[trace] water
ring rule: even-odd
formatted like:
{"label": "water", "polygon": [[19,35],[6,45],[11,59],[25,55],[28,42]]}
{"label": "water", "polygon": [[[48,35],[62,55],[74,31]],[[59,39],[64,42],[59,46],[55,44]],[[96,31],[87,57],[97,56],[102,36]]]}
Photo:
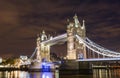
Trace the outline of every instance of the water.
{"label": "water", "polygon": [[34,72],[20,71],[0,71],[0,78],[120,78],[120,69],[114,69],[110,70],[106,69],[95,69],[94,68],[93,73],[92,75],[80,75],[78,74],[74,75],[76,74],[64,75],[60,75],[58,70],[57,70],[54,72]]}

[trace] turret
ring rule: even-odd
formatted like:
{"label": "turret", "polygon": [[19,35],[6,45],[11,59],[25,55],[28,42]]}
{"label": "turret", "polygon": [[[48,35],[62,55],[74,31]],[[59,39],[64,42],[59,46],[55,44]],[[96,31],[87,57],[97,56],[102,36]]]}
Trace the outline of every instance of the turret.
{"label": "turret", "polygon": [[47,35],[46,35],[44,30],[43,29],[41,37],[41,41],[47,40]]}
{"label": "turret", "polygon": [[75,26],[76,28],[81,27],[81,25],[76,14],[75,15],[73,18],[74,18]]}
{"label": "turret", "polygon": [[85,20],[83,20],[82,29],[85,29]]}
{"label": "turret", "polygon": [[49,41],[50,40],[54,37],[49,34],[48,37]]}
{"label": "turret", "polygon": [[83,33],[83,38],[87,37],[86,36],[86,31],[85,24],[85,20],[83,20],[83,23],[81,28]]}

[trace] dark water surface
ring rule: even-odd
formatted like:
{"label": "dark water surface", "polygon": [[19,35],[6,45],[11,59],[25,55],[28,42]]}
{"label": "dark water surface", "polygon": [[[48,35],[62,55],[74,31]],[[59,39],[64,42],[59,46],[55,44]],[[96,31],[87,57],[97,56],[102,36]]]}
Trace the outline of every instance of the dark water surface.
{"label": "dark water surface", "polygon": [[60,75],[58,70],[57,70],[54,72],[34,72],[20,71],[0,71],[0,78],[120,78],[120,69],[111,69],[113,70],[105,69],[95,69],[94,68],[93,73],[92,75],[87,75],[73,74],[68,74],[70,75],[66,74],[68,75],[63,74],[65,75]]}

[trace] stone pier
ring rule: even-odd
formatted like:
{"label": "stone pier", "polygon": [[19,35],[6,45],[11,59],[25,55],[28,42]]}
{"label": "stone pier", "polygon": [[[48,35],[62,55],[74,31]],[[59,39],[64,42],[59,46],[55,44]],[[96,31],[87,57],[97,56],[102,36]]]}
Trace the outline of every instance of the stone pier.
{"label": "stone pier", "polygon": [[60,74],[92,74],[92,68],[90,64],[91,63],[85,62],[80,62],[72,60],[68,60],[66,61],[61,65],[59,71],[60,69]]}

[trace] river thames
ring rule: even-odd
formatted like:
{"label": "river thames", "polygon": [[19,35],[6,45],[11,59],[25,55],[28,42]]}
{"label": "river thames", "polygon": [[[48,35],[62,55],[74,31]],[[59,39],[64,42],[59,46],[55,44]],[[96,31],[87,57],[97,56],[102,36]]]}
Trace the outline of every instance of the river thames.
{"label": "river thames", "polygon": [[21,71],[0,71],[0,78],[120,78],[120,69],[93,69],[93,74],[91,75],[87,75],[73,74],[69,74],[65,75],[67,74],[61,75],[59,71],[57,70],[54,72],[35,72]]}

